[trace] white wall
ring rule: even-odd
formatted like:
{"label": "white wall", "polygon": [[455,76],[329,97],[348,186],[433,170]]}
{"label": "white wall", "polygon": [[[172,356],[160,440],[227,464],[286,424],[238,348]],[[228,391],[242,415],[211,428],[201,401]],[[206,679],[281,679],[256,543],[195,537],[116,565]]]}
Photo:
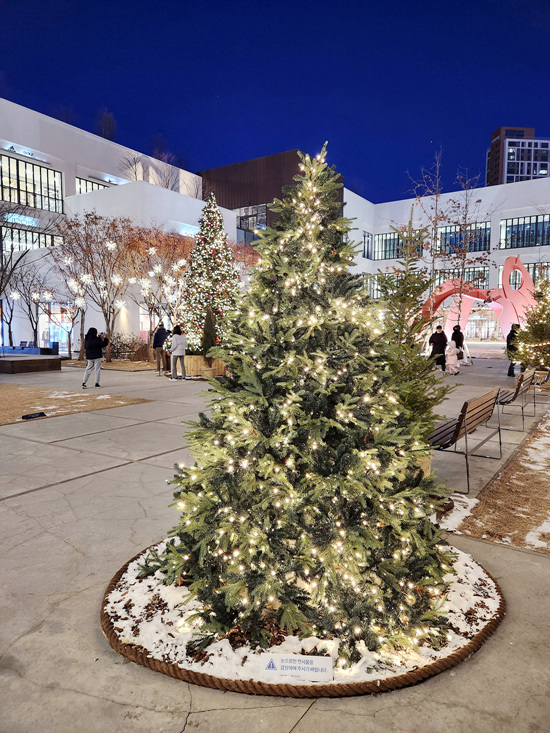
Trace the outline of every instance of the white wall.
{"label": "white wall", "polygon": [[[180,233],[185,233],[185,226],[198,227],[204,205],[203,201],[141,181],[128,183],[123,186],[95,191],[85,194],[75,195],[65,199],[65,210],[69,216],[95,210],[99,215],[113,217],[118,216],[127,217],[139,224],[148,225],[155,223],[167,229],[174,229]],[[225,231],[230,239],[236,239],[236,216],[233,211],[221,208]]]}
{"label": "white wall", "polygon": [[[145,163],[145,168],[153,170],[159,166],[159,161],[116,143],[4,99],[0,99],[0,149],[8,150],[12,145],[15,149],[15,154],[22,159],[40,164],[45,162],[53,169],[61,171],[64,175],[65,197],[76,194],[76,177],[88,178],[92,177],[104,183],[123,184],[131,177],[123,169],[123,159],[128,155],[141,156]],[[179,192],[188,195],[200,195],[202,190],[202,179],[194,174],[172,167],[179,181]],[[155,178],[152,172],[151,179]]]}

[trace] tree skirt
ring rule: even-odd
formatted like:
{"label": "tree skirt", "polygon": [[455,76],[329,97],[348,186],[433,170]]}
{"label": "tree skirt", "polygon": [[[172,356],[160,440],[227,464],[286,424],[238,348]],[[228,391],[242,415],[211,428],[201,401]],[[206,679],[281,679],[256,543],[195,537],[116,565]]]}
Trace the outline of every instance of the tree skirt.
{"label": "tree skirt", "polygon": [[[300,638],[290,635],[269,651],[289,657],[293,655],[331,656],[335,659],[333,682],[289,681],[288,677],[274,677],[272,671],[265,671],[265,663],[260,663],[260,649],[245,645],[234,648],[227,638],[211,644],[194,659],[188,656],[186,648],[198,630],[189,625],[187,618],[198,605],[195,601],[181,604],[187,589],[159,584],[160,575],[138,579],[139,567],[148,551],[141,552],[115,575],[105,592],[101,615],[102,628],[111,646],[130,660],[172,677],[207,687],[246,693],[295,697],[338,697],[385,691],[411,685],[450,668],[474,653],[494,631],[505,614],[505,602],[498,585],[485,570],[468,555],[453,548],[457,556],[454,565],[457,574],[452,577],[449,595],[443,607],[450,625],[446,645],[438,650],[425,643],[414,650],[372,653],[364,647],[361,660],[345,670],[336,664],[338,639]],[[156,546],[160,553],[166,545],[165,540]]]}

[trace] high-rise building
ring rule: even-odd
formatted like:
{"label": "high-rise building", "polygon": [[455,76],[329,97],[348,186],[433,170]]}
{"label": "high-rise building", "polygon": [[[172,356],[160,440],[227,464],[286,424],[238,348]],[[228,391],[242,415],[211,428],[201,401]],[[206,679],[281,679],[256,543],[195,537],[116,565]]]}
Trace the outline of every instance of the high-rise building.
{"label": "high-rise building", "polygon": [[535,138],[535,129],[524,127],[500,127],[492,133],[490,147],[487,152],[486,171],[486,185],[489,186],[547,177],[550,173],[549,164],[549,152],[550,138]]}

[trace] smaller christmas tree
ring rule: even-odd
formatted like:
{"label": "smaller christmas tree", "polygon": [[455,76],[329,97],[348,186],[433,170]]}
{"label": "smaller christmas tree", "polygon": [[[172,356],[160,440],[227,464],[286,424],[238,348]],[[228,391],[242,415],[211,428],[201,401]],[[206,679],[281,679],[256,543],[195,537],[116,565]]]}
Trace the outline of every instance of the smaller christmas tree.
{"label": "smaller christmas tree", "polygon": [[550,283],[548,279],[544,279],[538,282],[534,294],[537,304],[527,310],[526,318],[518,334],[517,343],[517,358],[525,367],[532,367],[542,370],[550,368]]}
{"label": "smaller christmas tree", "polygon": [[423,335],[435,319],[433,315],[423,311],[426,295],[433,281],[426,269],[421,267],[420,258],[423,250],[427,229],[413,230],[412,210],[407,227],[402,230],[392,227],[399,238],[399,263],[389,271],[378,271],[376,279],[384,315],[384,329],[383,340],[388,367],[397,381],[394,389],[399,395],[403,410],[403,417],[406,424],[415,424],[424,441],[430,435],[438,416],[435,409],[453,388],[443,384],[433,371],[432,362],[423,355]]}
{"label": "smaller christmas tree", "polygon": [[200,348],[208,308],[212,311],[216,329],[216,340],[223,343],[229,324],[228,319],[230,313],[235,310],[240,286],[240,280],[231,248],[227,240],[227,235],[223,227],[223,218],[213,193],[207,197],[200,222],[200,230],[190,257],[187,279],[187,291],[184,305],[179,316],[184,325],[189,345],[195,348]]}

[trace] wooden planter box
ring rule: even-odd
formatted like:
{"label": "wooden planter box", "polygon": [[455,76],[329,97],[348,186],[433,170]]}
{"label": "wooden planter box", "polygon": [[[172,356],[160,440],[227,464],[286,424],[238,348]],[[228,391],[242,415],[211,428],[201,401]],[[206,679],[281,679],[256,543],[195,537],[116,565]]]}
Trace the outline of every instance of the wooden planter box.
{"label": "wooden planter box", "polygon": [[189,376],[204,376],[213,377],[223,375],[225,370],[225,363],[220,359],[214,359],[210,368],[205,358],[200,355],[186,355],[184,359],[186,374]]}

